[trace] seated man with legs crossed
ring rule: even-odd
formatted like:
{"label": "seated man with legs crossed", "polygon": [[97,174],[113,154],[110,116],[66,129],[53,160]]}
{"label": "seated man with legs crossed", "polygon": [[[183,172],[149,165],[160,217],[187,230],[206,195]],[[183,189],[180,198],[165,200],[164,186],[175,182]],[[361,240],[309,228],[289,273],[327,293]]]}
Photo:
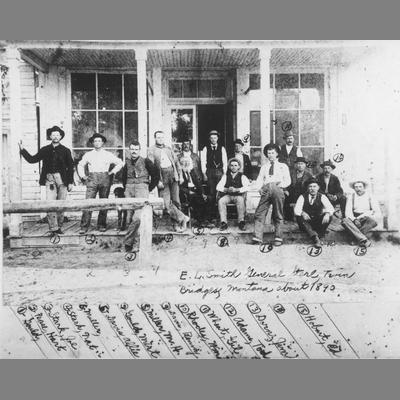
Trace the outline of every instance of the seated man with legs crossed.
{"label": "seated man with legs crossed", "polygon": [[245,213],[245,194],[247,191],[250,183],[247,177],[238,170],[242,167],[240,161],[235,158],[233,158],[228,161],[228,169],[227,173],[223,175],[216,187],[219,194],[218,207],[221,222],[220,226],[220,230],[226,230],[228,226],[227,223],[227,205],[230,203],[234,203],[237,208],[239,227],[241,231],[245,230],[245,223],[244,219]]}
{"label": "seated man with legs crossed", "polygon": [[376,220],[381,216],[381,214],[378,202],[372,196],[366,192],[366,188],[368,185],[367,179],[359,179],[350,183],[350,187],[355,191],[349,195],[347,199],[345,213],[345,217],[342,222],[342,226],[358,240],[360,246],[367,247],[371,246],[371,243],[366,236],[368,232],[378,225]]}
{"label": "seated man with legs crossed", "polygon": [[295,215],[300,229],[306,232],[312,239],[316,247],[321,247],[322,245],[321,240],[325,235],[327,229],[332,219],[334,209],[327,197],[319,192],[319,184],[315,178],[311,178],[306,183],[307,191],[298,197],[294,210]]}

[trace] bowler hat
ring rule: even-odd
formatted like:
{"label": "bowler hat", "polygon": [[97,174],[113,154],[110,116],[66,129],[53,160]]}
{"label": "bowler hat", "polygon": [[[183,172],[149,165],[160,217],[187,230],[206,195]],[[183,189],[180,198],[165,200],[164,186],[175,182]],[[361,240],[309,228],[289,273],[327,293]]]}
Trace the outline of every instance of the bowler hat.
{"label": "bowler hat", "polygon": [[228,161],[228,167],[231,163],[232,162],[237,162],[239,165],[240,168],[242,165],[239,159],[238,159],[234,157],[232,159],[231,157]]}
{"label": "bowler hat", "polygon": [[217,135],[219,138],[220,134],[217,130],[211,130],[208,135],[209,136],[213,135]]}
{"label": "bowler hat", "polygon": [[50,136],[52,132],[59,132],[61,136],[61,139],[63,139],[65,135],[65,132],[61,128],[57,126],[53,126],[53,127],[47,129],[46,134],[47,132],[47,139],[50,140]]}
{"label": "bowler hat", "polygon": [[241,144],[239,145],[244,146],[244,144],[242,140],[238,138],[238,140],[237,138],[234,142],[234,144]]}
{"label": "bowler hat", "polygon": [[280,149],[278,145],[274,143],[270,143],[266,145],[263,150],[264,155],[267,157],[267,151],[272,149],[276,150],[276,151],[279,156],[280,152]]}
{"label": "bowler hat", "polygon": [[336,167],[332,162],[331,160],[327,160],[320,164],[320,167],[323,168],[325,166],[329,166],[333,169],[337,168]]}
{"label": "bowler hat", "polygon": [[295,161],[295,163],[300,163],[298,162],[306,163],[307,165],[307,160],[303,157],[297,157]]}
{"label": "bowler hat", "polygon": [[101,138],[104,144],[105,142],[106,144],[107,139],[102,135],[101,134],[96,132],[96,133],[93,134],[92,137],[89,138],[89,142],[92,143],[93,143],[94,139],[97,138]]}
{"label": "bowler hat", "polygon": [[311,184],[315,183],[319,185],[319,183],[316,178],[312,177],[310,178],[305,182],[305,186],[307,187]]}

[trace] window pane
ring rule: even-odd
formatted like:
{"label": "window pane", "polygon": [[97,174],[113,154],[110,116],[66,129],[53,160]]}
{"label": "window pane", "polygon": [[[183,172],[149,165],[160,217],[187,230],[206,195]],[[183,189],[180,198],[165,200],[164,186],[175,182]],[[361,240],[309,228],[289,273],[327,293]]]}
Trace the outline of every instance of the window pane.
{"label": "window pane", "polygon": [[99,109],[108,110],[118,110],[122,109],[122,74],[98,74],[98,105]]}
{"label": "window pane", "polygon": [[276,89],[275,94],[275,109],[298,109],[299,105],[299,93],[298,89]]}
{"label": "window pane", "polygon": [[276,121],[275,130],[275,138],[277,145],[281,145],[285,144],[283,137],[284,133],[284,129],[288,129],[291,124],[291,131],[293,132],[295,140],[295,145],[299,145],[298,134],[298,111],[275,111],[275,123]]}
{"label": "window pane", "polygon": [[170,80],[169,83],[169,97],[172,98],[181,98],[182,96],[182,81],[180,80]]}
{"label": "window pane", "polygon": [[225,80],[212,80],[212,97],[214,98],[225,97],[226,93],[226,84]]}
{"label": "window pane", "polygon": [[210,98],[211,96],[211,80],[199,80],[198,83],[198,96],[201,97],[206,98]]}
{"label": "window pane", "polygon": [[320,147],[321,148],[316,148],[311,147],[307,148],[301,148],[304,157],[306,158],[307,162],[310,162],[315,164],[314,166],[308,169],[313,175],[315,175],[321,172],[321,168],[318,166],[323,162],[324,158],[324,148]]}
{"label": "window pane", "polygon": [[138,106],[138,102],[137,81],[137,76],[135,75],[129,74],[125,74],[124,77],[124,93],[125,109],[128,110],[137,110]]}
{"label": "window pane", "polygon": [[278,89],[292,89],[297,88],[299,87],[298,80],[298,74],[276,74],[275,77],[275,88]]}
{"label": "window pane", "polygon": [[88,139],[95,133],[96,129],[96,113],[93,111],[72,111],[72,145],[74,148],[79,147],[88,147],[89,145]]}
{"label": "window pane", "polygon": [[106,147],[122,147],[123,143],[122,138],[122,112],[99,112],[99,132],[105,136],[107,140]]}
{"label": "window pane", "polygon": [[182,142],[186,138],[193,139],[193,109],[172,109],[171,112],[171,124],[172,142]]}
{"label": "window pane", "polygon": [[301,74],[300,106],[303,109],[315,109],[324,108],[324,74]]}
{"label": "window pane", "polygon": [[257,148],[251,148],[250,151],[250,159],[253,166],[261,166],[262,152],[261,146]]}
{"label": "window pane", "polygon": [[138,140],[138,113],[136,112],[126,112],[125,115],[125,147],[129,147],[130,143]]}
{"label": "window pane", "polygon": [[301,142],[301,146],[324,146],[324,111],[300,111]]}
{"label": "window pane", "polygon": [[195,80],[183,80],[183,97],[188,98],[196,98],[197,96],[197,81]]}
{"label": "window pane", "polygon": [[261,146],[261,130],[260,111],[250,111],[250,146]]}
{"label": "window pane", "polygon": [[72,109],[96,109],[96,98],[95,100],[96,93],[95,74],[79,73],[71,73],[71,91]]}

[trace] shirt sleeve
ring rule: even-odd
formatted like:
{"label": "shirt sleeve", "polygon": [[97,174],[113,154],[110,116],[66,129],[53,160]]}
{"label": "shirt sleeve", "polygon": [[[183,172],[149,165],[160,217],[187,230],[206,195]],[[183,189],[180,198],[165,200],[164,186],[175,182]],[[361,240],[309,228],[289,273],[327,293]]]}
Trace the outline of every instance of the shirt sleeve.
{"label": "shirt sleeve", "polygon": [[79,162],[77,167],[78,175],[81,177],[79,178],[83,178],[86,176],[84,168],[87,164],[88,163],[87,154],[89,153],[85,153],[82,158]]}
{"label": "shirt sleeve", "polygon": [[300,195],[297,200],[294,209],[294,215],[297,216],[301,216],[301,215],[303,211],[304,200],[304,196],[302,195]]}
{"label": "shirt sleeve", "polygon": [[261,166],[258,176],[255,182],[254,187],[255,190],[259,190],[262,188],[264,180],[264,178],[266,167],[264,164],[263,166]]}
{"label": "shirt sleeve", "polygon": [[205,173],[206,175],[206,167],[207,151],[207,147],[204,147],[202,151],[201,152],[201,169],[204,175]]}
{"label": "shirt sleeve", "polygon": [[335,210],[334,209],[331,203],[325,195],[321,195],[321,201],[324,207],[324,211],[325,213],[329,213],[332,216]]}
{"label": "shirt sleeve", "polygon": [[221,151],[222,155],[223,171],[225,174],[227,171],[227,163],[228,163],[226,150],[225,147],[222,146]]}
{"label": "shirt sleeve", "polygon": [[371,196],[369,199],[372,210],[371,211],[368,215],[369,216],[376,218],[380,218],[381,216],[381,212],[379,204],[375,198]]}
{"label": "shirt sleeve", "polygon": [[250,183],[247,177],[243,174],[242,177],[241,182],[242,180],[242,187],[240,189],[240,193],[244,193],[248,191]]}
{"label": "shirt sleeve", "polygon": [[285,164],[283,164],[282,167],[282,181],[280,182],[280,186],[283,188],[290,186],[291,182],[290,174],[288,166]]}
{"label": "shirt sleeve", "polygon": [[111,171],[111,173],[115,174],[119,171],[120,171],[123,166],[124,166],[124,162],[119,158],[113,154],[111,152],[110,154],[110,159],[111,163],[115,164],[114,168]]}
{"label": "shirt sleeve", "polygon": [[216,187],[216,190],[220,192],[224,192],[224,188],[226,181],[226,175],[224,174],[218,183]]}
{"label": "shirt sleeve", "polygon": [[145,158],[145,165],[150,175],[149,192],[150,192],[156,187],[158,183],[160,178],[160,174],[157,167],[155,165],[149,158]]}
{"label": "shirt sleeve", "polygon": [[297,154],[296,152],[297,157],[303,157],[303,155],[301,150],[298,146],[297,148]]}
{"label": "shirt sleeve", "polygon": [[355,217],[353,211],[353,193],[349,193],[346,200],[345,213],[345,217],[351,219],[349,220],[354,221]]}

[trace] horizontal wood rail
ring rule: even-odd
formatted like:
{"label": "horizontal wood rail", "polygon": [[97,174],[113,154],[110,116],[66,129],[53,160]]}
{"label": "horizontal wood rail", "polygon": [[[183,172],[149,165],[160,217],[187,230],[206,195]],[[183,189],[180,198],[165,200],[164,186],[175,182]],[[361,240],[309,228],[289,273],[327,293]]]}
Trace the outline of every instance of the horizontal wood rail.
{"label": "horizontal wood rail", "polygon": [[113,199],[88,199],[76,200],[26,201],[3,203],[3,214],[43,212],[63,212],[67,211],[102,210],[121,209],[125,210],[132,209],[140,209],[144,207],[144,205],[149,204],[154,209],[159,210],[163,210],[163,200],[160,198],[151,199],[141,198],[117,198]]}

